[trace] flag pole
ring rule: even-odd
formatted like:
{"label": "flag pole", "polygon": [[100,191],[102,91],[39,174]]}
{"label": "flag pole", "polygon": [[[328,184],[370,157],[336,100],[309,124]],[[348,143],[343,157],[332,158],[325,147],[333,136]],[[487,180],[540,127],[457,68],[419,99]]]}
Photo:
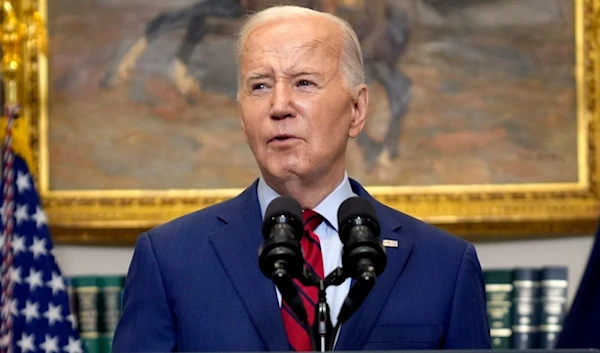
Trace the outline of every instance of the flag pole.
{"label": "flag pole", "polygon": [[2,183],[3,203],[1,207],[2,231],[3,238],[1,272],[1,301],[0,346],[0,352],[12,353],[13,331],[13,324],[12,320],[13,308],[12,301],[14,284],[11,278],[11,269],[13,261],[12,236],[13,238],[15,205],[14,200],[14,172],[13,168],[14,158],[12,151],[12,128],[19,109],[19,87],[18,82],[22,69],[22,44],[25,34],[24,24],[18,20],[16,13],[10,1],[5,0],[1,3],[4,19],[1,29],[2,49],[2,59],[1,64],[2,76],[5,86],[5,109],[6,129],[4,133],[4,143],[2,147]]}

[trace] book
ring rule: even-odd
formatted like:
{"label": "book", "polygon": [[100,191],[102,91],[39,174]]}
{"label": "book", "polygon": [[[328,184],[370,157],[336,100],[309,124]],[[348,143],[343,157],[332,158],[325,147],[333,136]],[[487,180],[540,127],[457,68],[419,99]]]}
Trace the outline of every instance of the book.
{"label": "book", "polygon": [[512,341],[512,348],[517,349],[530,349],[539,347],[539,319],[540,275],[539,268],[522,267],[518,267],[513,270],[513,303],[512,328],[513,332]]}
{"label": "book", "polygon": [[513,271],[510,269],[485,269],[484,276],[487,305],[487,312],[490,329],[490,335],[493,349],[506,349],[511,347],[512,328],[511,326],[512,300],[513,286],[512,281]]}
{"label": "book", "polygon": [[121,316],[122,308],[122,295],[124,280],[124,276],[115,275],[113,276],[99,276],[97,280],[99,291],[99,320],[98,324],[100,336],[99,337],[99,349],[100,353],[111,353],[112,343],[116,327]]}
{"label": "book", "polygon": [[541,270],[541,294],[540,337],[540,348],[551,349],[555,347],[559,335],[562,330],[566,310],[567,300],[568,278],[568,269],[564,266],[554,266],[552,267],[546,267]]}
{"label": "book", "polygon": [[98,299],[99,289],[96,276],[73,276],[71,282],[75,294],[76,314],[80,336],[84,349],[86,353],[100,353],[98,318]]}

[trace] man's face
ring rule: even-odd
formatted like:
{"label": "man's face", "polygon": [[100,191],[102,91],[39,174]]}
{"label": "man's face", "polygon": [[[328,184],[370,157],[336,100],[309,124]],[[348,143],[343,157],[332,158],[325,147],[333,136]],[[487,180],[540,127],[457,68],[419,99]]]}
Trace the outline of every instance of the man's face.
{"label": "man's face", "polygon": [[242,125],[248,143],[264,176],[281,181],[296,177],[305,180],[315,180],[344,170],[344,156],[348,138],[357,136],[364,124],[368,96],[365,87],[357,94],[352,94],[345,84],[340,59],[341,49],[340,30],[333,24],[321,19],[297,19],[263,25],[253,31],[248,38],[242,51],[241,74],[241,85],[239,96]]}

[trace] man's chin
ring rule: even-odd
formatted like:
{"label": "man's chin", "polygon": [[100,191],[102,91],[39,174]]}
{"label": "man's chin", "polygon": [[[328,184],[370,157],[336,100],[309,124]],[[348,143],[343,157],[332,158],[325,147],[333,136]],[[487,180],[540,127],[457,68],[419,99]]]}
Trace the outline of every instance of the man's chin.
{"label": "man's chin", "polygon": [[302,176],[306,174],[306,173],[300,165],[284,165],[283,163],[279,164],[273,163],[273,165],[266,168],[262,172],[264,177],[270,179],[279,183],[283,183],[298,179],[302,179]]}

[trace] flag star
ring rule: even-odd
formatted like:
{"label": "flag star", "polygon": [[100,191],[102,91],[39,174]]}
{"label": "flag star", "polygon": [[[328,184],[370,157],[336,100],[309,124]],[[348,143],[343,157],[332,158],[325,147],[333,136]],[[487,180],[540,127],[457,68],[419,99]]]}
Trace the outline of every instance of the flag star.
{"label": "flag star", "polygon": [[34,291],[37,286],[41,287],[43,286],[42,277],[42,271],[36,271],[32,268],[30,268],[30,273],[28,277],[24,280],[28,283],[30,287],[30,291]]}
{"label": "flag star", "polygon": [[58,336],[51,337],[51,336],[46,334],[45,336],[45,340],[44,342],[40,344],[40,348],[44,350],[47,353],[56,353],[59,351],[58,344]]}
{"label": "flag star", "polygon": [[47,286],[52,288],[52,295],[56,295],[57,292],[64,291],[65,289],[65,285],[63,280],[61,276],[53,271],[52,275],[52,279],[50,281],[46,282]]}
{"label": "flag star", "polygon": [[21,310],[21,312],[26,318],[26,322],[28,323],[35,318],[35,319],[39,319],[40,318],[39,313],[39,303],[37,302],[31,303],[31,301],[27,299],[26,303],[26,307],[25,308]]}
{"label": "flag star", "polygon": [[55,306],[51,303],[49,303],[48,311],[46,311],[43,315],[44,317],[48,319],[49,325],[49,326],[53,326],[56,320],[57,321],[61,321],[63,320],[63,316],[61,314],[62,305]]}
{"label": "flag star", "polygon": [[10,271],[10,277],[12,282],[15,283],[20,284],[22,281],[21,273],[21,269],[22,268],[18,267],[17,268],[11,267],[9,271]]}
{"label": "flag star", "polygon": [[68,339],[69,341],[68,345],[64,346],[63,350],[69,353],[83,353],[80,340],[78,339],[74,339],[73,337],[69,337]]}
{"label": "flag star", "polygon": [[36,222],[36,224],[37,228],[41,228],[43,225],[47,224],[47,219],[46,215],[42,209],[38,206],[36,206],[36,212],[32,217]]}
{"label": "flag star", "polygon": [[71,322],[72,328],[75,329],[77,328],[77,321],[76,316],[71,313],[70,313],[66,318],[67,321]]}
{"label": "flag star", "polygon": [[45,238],[39,239],[36,237],[34,237],[33,243],[29,248],[29,249],[33,254],[34,260],[38,260],[36,259],[41,255],[47,255],[46,243],[46,239]]}
{"label": "flag star", "polygon": [[18,171],[18,173],[16,183],[18,190],[19,193],[23,193],[22,192],[31,188],[30,180],[29,175],[20,171]]}
{"label": "flag star", "polygon": [[3,317],[7,317],[10,314],[15,317],[18,316],[18,311],[17,306],[18,308],[18,303],[17,299],[13,298],[8,302],[3,305],[1,312]]}
{"label": "flag star", "polygon": [[11,244],[13,251],[14,256],[15,256],[20,252],[25,252],[26,250],[25,240],[26,240],[24,236],[18,236],[17,234],[13,234],[13,238]]}
{"label": "flag star", "polygon": [[36,350],[34,344],[35,338],[34,334],[28,335],[24,332],[23,331],[21,340],[18,341],[17,344],[21,349],[21,352],[24,353],[30,351],[34,352]]}
{"label": "flag star", "polygon": [[17,225],[19,225],[24,221],[30,220],[29,219],[28,208],[27,204],[22,204],[24,205],[17,205],[17,207],[16,211],[14,215]]}

